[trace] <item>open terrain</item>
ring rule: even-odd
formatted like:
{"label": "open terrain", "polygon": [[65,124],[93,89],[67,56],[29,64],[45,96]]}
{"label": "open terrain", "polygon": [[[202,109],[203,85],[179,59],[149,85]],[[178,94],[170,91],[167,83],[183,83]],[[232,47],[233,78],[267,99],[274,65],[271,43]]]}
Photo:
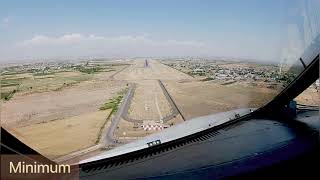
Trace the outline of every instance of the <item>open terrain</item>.
{"label": "open terrain", "polygon": [[[73,162],[91,154],[95,154],[160,131],[164,129],[196,117],[247,107],[257,108],[269,102],[281,89],[282,83],[290,79],[292,75],[279,76],[277,69],[274,65],[262,65],[241,63],[177,61],[172,64],[154,59],[132,59],[123,64],[117,64],[101,61],[91,61],[81,65],[71,66],[73,70],[53,70],[17,73],[7,73],[2,78],[1,89],[6,98],[2,98],[2,104],[1,119],[4,126],[29,145],[50,158]],[[308,95],[298,98],[300,102],[305,101],[315,103],[319,102],[312,99],[315,89],[310,89]],[[100,145],[97,149],[95,145]]]}
{"label": "open terrain", "polygon": [[106,99],[110,98],[124,87],[124,83],[112,81],[106,82],[90,81],[88,82],[84,82],[73,87],[69,87],[59,91],[49,91],[24,95],[20,95],[18,94],[9,101],[3,103],[2,106],[1,117],[2,123],[8,126],[24,126],[35,123],[53,121],[57,119],[66,118],[95,111],[103,104]]}
{"label": "open terrain", "polygon": [[80,115],[48,122],[40,123],[22,127],[18,127],[10,129],[17,137],[28,145],[36,150],[43,155],[49,158],[53,159],[58,157],[64,155],[95,145],[97,139],[99,135],[100,130],[104,123],[111,110],[107,110],[105,111],[98,111],[82,114]]}
{"label": "open terrain", "polygon": [[[71,71],[55,71],[48,73],[20,73],[18,70],[14,73],[3,75],[1,84],[12,84],[1,88],[1,92],[9,92],[8,88],[16,89],[16,92],[8,99],[2,98],[1,109],[1,121],[2,125],[19,138],[41,153],[51,158],[56,158],[89,147],[98,143],[103,131],[110,125],[112,108],[100,109],[109,99],[117,98],[119,92],[122,92],[126,87],[126,83],[112,80],[111,76],[128,66],[126,65],[110,65],[98,72],[90,73],[73,70]],[[14,85],[13,86],[13,82],[18,82]]]}
{"label": "open terrain", "polygon": [[277,92],[273,90],[265,88],[261,88],[238,83],[227,85],[222,85],[218,83],[197,81],[187,82],[164,81],[164,83],[172,97],[187,120],[195,117],[207,115],[215,113],[227,111],[238,108],[251,107],[255,108],[260,106],[270,101],[274,96]]}
{"label": "open terrain", "polygon": [[319,87],[317,91],[317,89],[314,84],[313,84],[297,97],[296,97],[295,101],[296,100],[298,104],[308,105],[315,106],[319,106],[320,104],[320,96]]}

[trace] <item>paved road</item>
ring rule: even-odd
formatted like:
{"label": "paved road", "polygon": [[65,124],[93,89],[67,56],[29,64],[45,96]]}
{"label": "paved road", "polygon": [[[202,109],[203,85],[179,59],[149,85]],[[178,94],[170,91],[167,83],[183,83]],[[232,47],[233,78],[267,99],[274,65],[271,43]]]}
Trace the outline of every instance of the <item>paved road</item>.
{"label": "paved road", "polygon": [[112,119],[111,124],[108,129],[107,132],[107,133],[104,139],[104,143],[107,145],[114,144],[116,139],[114,137],[114,132],[121,119],[123,112],[129,101],[127,101],[131,98],[129,96],[132,92],[135,85],[136,84],[130,84],[130,86],[124,98],[121,103],[119,108],[115,115],[114,115]]}

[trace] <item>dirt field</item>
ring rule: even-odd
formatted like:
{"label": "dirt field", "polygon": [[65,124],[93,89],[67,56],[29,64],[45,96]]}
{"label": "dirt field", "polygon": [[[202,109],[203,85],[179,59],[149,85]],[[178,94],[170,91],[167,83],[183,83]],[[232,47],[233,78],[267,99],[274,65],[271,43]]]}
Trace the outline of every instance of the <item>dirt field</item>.
{"label": "dirt field", "polygon": [[320,92],[317,92],[316,88],[313,85],[307,89],[294,100],[296,100],[298,104],[310,105],[315,106],[319,106],[320,104],[320,95],[319,97]]}
{"label": "dirt field", "polygon": [[23,126],[34,123],[50,121],[58,119],[66,118],[82,114],[96,111],[106,100],[110,98],[119,91],[124,88],[124,83],[116,81],[92,81],[88,82],[84,82],[78,85],[58,91],[51,91],[40,93],[34,93],[26,95],[19,95],[15,96],[10,101],[2,103],[1,122],[7,126]]}
{"label": "dirt field", "polygon": [[79,150],[89,147],[95,144],[96,140],[98,137],[100,129],[107,117],[111,110],[107,110],[105,111],[99,111],[87,113],[69,118],[61,119],[44,123],[35,124],[23,127],[14,128],[9,130],[11,132],[28,145],[47,157],[52,159]]}
{"label": "dirt field", "polygon": [[[33,89],[22,89],[18,92],[8,101],[2,101],[1,106],[1,125],[8,129],[20,139],[35,149],[47,156],[53,158],[86,148],[96,143],[100,131],[106,121],[106,117],[110,114],[110,110],[102,111],[98,109],[109,99],[113,98],[120,91],[126,88],[126,83],[122,81],[114,81],[109,77],[126,66],[115,66],[112,71],[93,74],[85,74],[78,72],[62,72],[54,73],[54,75],[34,76],[26,74],[20,74],[10,77],[17,80],[17,76],[23,79],[21,86],[33,86]],[[82,79],[69,86],[61,86],[61,84],[71,82],[76,79],[83,78],[83,76],[91,76],[87,79]],[[107,121],[106,128],[111,124]]]}
{"label": "dirt field", "polygon": [[248,85],[240,84],[236,83],[228,85],[222,85],[211,82],[202,82],[198,81],[188,82],[164,81],[164,83],[175,102],[186,119],[188,119],[209,114],[227,111],[233,109],[244,107],[258,107],[263,104],[269,101],[274,95],[276,91],[269,89],[265,88],[253,87]]}
{"label": "dirt field", "polygon": [[[84,113],[92,112],[98,109],[105,100],[112,97],[113,95],[124,87],[125,83],[108,80],[110,76],[125,66],[114,66],[113,71],[97,73],[98,74],[86,74],[79,72],[59,72],[52,75],[37,76],[33,76],[29,73],[5,76],[3,79],[24,79],[20,82],[19,91],[8,101],[2,101],[1,119],[3,124],[7,126],[23,126],[34,123],[70,117]],[[5,88],[1,87],[2,92],[6,90]],[[34,87],[31,90],[30,87]]]}

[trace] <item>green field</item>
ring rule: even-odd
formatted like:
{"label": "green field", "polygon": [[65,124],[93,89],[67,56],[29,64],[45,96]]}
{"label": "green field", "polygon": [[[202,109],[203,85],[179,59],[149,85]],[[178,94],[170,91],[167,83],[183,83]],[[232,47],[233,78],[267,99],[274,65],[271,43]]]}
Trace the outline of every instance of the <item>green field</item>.
{"label": "green field", "polygon": [[[41,76],[38,74],[36,75],[28,73],[23,74],[19,74],[19,77],[14,78],[10,74],[10,79],[6,77],[6,75],[2,76],[1,83],[1,95],[2,93],[1,99],[10,100],[6,97],[14,91],[18,92],[38,92],[54,90],[59,90],[64,87],[76,84],[77,83],[91,79],[92,75],[84,73],[76,72],[63,73],[57,72],[59,73],[50,73],[50,75],[46,74]],[[21,76],[25,76],[22,79]]]}
{"label": "green field", "polygon": [[9,100],[13,97],[15,93],[29,93],[49,91],[58,91],[66,87],[71,86],[84,81],[92,80],[96,74],[104,72],[109,72],[116,71],[117,66],[122,66],[125,64],[91,64],[87,63],[84,65],[78,65],[67,67],[60,68],[54,67],[46,67],[42,70],[36,70],[32,68],[26,68],[29,66],[14,66],[6,68],[4,72],[2,73],[0,82],[1,88],[1,100]]}

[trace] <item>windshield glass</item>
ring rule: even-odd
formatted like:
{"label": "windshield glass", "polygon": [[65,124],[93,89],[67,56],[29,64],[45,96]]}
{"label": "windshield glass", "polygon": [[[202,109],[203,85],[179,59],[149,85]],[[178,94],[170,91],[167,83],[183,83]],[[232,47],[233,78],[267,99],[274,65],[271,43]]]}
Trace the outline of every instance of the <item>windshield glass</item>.
{"label": "windshield glass", "polygon": [[255,0],[213,1],[209,0],[201,1],[145,1],[48,1],[44,2],[26,1],[10,1],[2,4],[0,8],[0,18],[1,106],[1,126],[5,128],[19,139],[45,156],[57,162],[69,161],[76,162],[92,157],[108,157],[144,148],[166,142],[218,125],[249,113],[269,102],[295,79],[314,58],[320,50],[320,2],[316,0],[271,0],[267,1]]}

